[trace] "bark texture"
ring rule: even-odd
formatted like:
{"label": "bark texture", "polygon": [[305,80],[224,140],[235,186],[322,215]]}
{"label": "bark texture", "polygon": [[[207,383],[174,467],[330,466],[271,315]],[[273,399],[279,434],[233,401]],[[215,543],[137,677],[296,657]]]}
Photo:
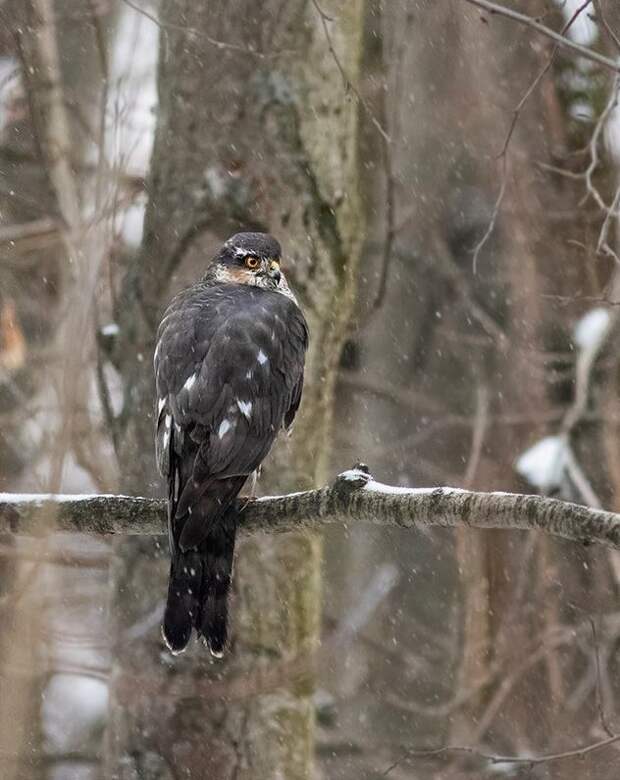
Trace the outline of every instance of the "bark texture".
{"label": "bark texture", "polygon": [[[377,482],[363,469],[356,468],[339,475],[334,483],[320,489],[252,500],[237,499],[235,511],[241,512],[240,532],[243,536],[261,533],[283,533],[298,530],[316,530],[327,524],[336,523],[349,525],[350,521],[403,528],[446,527],[539,531],[583,544],[597,543],[620,550],[620,514],[542,496],[507,493],[483,493],[447,487],[413,489],[386,485]],[[0,493],[0,533],[40,534],[45,526],[42,518],[53,513],[58,530],[105,534],[157,535],[166,533],[166,507],[163,500],[111,495],[91,496],[15,496]]]}
{"label": "bark texture", "polygon": [[[505,193],[497,215],[493,213],[502,184],[503,159],[497,159],[505,143],[516,106],[552,54],[553,42],[496,15],[484,14],[464,1],[397,0],[369,3],[365,96],[393,139],[387,148],[370,121],[362,126],[364,157],[374,163],[365,170],[364,191],[368,193],[368,239],[362,256],[360,293],[338,394],[340,463],[370,451],[378,478],[395,484],[475,486],[481,490],[525,490],[514,469],[515,457],[543,436],[556,433],[574,393],[571,368],[562,382],[553,360],[570,358],[572,325],[584,310],[574,291],[597,297],[610,278],[609,264],[582,251],[597,236],[602,216],[594,207],[583,208],[584,184],[542,172],[541,163],[580,170],[588,166],[588,153],[570,163],[577,149],[587,148],[591,132],[569,119],[570,91],[563,86],[578,66],[564,50],[522,108],[507,150]],[[564,620],[557,588],[540,589],[533,609],[532,569],[557,566],[562,584],[577,583],[575,563],[553,549],[540,556],[540,540],[459,530],[454,551],[451,537],[421,538],[413,551],[398,531],[355,528],[352,538],[340,526],[329,530],[330,575],[338,584],[331,592],[352,594],[329,604],[338,618],[366,581],[369,566],[378,559],[397,562],[403,583],[417,574],[416,597],[405,602],[408,584],[394,589],[383,609],[384,623],[371,626],[373,640],[398,646],[402,656],[423,657],[414,626],[421,622],[442,639],[424,660],[434,664],[441,657],[436,675],[385,662],[370,646],[355,648],[357,659],[334,659],[333,687],[339,694],[344,735],[362,742],[372,736],[406,740],[412,728],[420,735],[466,742],[492,734],[538,750],[560,726],[551,717],[543,730],[532,728],[527,701],[543,687],[554,695],[556,651],[547,671],[511,699],[499,718],[483,718],[491,695],[476,684],[493,662],[516,663],[522,641]],[[616,507],[610,485],[616,469],[599,466],[601,442],[593,427],[583,424],[576,435],[582,464],[598,464],[587,473],[604,504]],[[443,694],[447,700],[469,693],[445,718],[437,720],[431,708],[392,705],[394,700],[433,701]],[[617,381],[601,421],[613,456],[618,431],[610,418],[617,408]],[[354,779],[362,770],[349,757],[329,764],[330,776]],[[444,587],[455,618],[446,622],[444,610],[426,609]],[[496,226],[473,267],[473,250],[494,218]],[[537,18],[545,3],[528,0],[518,10]],[[598,552],[573,547],[567,555],[589,559]],[[382,307],[373,311],[388,259]],[[563,21],[558,9],[544,23],[561,30]],[[377,703],[377,690],[395,692],[387,706]],[[600,165],[600,186],[611,201],[605,170]],[[393,618],[405,603],[405,622]],[[575,728],[563,707],[567,733]],[[370,713],[362,725],[357,716],[360,709]],[[567,306],[545,297],[566,296]],[[511,621],[497,617],[514,608]],[[590,562],[590,571],[605,569]]]}
{"label": "bark texture", "polygon": [[[357,193],[357,103],[347,91],[330,45],[350,79],[356,79],[361,41],[361,0],[341,5],[332,1],[321,8],[331,17],[328,40],[318,8],[309,0],[197,3],[192,0],[163,0],[160,13],[159,115],[149,183],[149,200],[142,248],[127,274],[117,318],[121,330],[115,360],[127,389],[118,438],[125,490],[142,493],[153,489],[151,356],[157,320],[173,291],[201,274],[218,244],[239,229],[269,230],[282,241],[287,275],[298,293],[312,333],[302,410],[292,439],[273,455],[260,485],[276,491],[294,482],[309,486],[323,479],[329,448],[335,368],[351,307],[360,239]],[[267,661],[300,652],[312,654],[319,633],[319,543],[312,535],[296,535],[278,539],[253,539],[242,545],[236,569],[232,652],[217,666],[196,646],[184,658],[163,660],[159,633],[154,629],[119,657],[109,733],[109,775],[122,778],[183,776],[229,778],[309,778],[311,773],[313,712],[311,679],[306,675],[265,694],[227,703],[225,691],[218,699],[177,700],[171,685],[180,676],[226,682],[241,674],[259,674]],[[147,564],[149,540],[127,548],[119,558],[116,576],[118,602],[130,605],[120,618],[119,637],[158,605],[164,593],[167,560]],[[126,681],[136,669],[151,667],[162,680],[158,693],[127,691]]]}

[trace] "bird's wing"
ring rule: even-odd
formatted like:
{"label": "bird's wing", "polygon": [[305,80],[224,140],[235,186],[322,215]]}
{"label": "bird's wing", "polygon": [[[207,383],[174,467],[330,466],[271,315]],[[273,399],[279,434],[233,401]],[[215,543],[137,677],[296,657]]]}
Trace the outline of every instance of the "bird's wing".
{"label": "bird's wing", "polygon": [[[157,454],[160,471],[170,482],[175,480],[175,467],[179,475],[175,514],[177,518],[183,517],[214,481],[249,474],[256,469],[268,452],[278,432],[292,417],[299,403],[307,336],[305,321],[298,307],[283,295],[243,286],[228,285],[215,288],[202,288],[173,302],[162,322],[155,359],[158,401],[157,428]],[[184,523],[183,537],[195,538],[200,529],[192,530],[191,518]]]}

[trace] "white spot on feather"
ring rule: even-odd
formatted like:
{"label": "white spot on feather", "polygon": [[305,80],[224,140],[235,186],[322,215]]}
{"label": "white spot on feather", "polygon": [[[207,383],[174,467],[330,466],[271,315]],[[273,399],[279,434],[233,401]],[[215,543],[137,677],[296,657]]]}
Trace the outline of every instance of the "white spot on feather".
{"label": "white spot on feather", "polygon": [[170,438],[170,430],[166,429],[163,436],[162,443],[162,448],[165,450],[168,446]]}
{"label": "white spot on feather", "polygon": [[166,399],[161,397],[158,401],[158,416],[159,416],[166,403]]}
{"label": "white spot on feather", "polygon": [[252,402],[246,401],[237,400],[237,405],[242,414],[246,417],[249,422],[251,416],[252,406]]}
{"label": "white spot on feather", "polygon": [[260,349],[257,356],[257,360],[259,364],[263,365],[268,361],[268,357],[267,356],[262,349]]}
{"label": "white spot on feather", "polygon": [[168,414],[166,414],[164,420],[164,424],[168,432],[168,434],[170,430],[172,417]]}
{"label": "white spot on feather", "polygon": [[228,419],[224,419],[220,425],[218,431],[218,439],[222,439],[226,433],[230,430],[231,424]]}
{"label": "white spot on feather", "polygon": [[197,378],[196,374],[192,374],[185,382],[183,386],[183,389],[190,391],[197,379]]}
{"label": "white spot on feather", "polygon": [[248,379],[252,379],[253,375],[253,373],[251,369],[246,372],[246,378]]}

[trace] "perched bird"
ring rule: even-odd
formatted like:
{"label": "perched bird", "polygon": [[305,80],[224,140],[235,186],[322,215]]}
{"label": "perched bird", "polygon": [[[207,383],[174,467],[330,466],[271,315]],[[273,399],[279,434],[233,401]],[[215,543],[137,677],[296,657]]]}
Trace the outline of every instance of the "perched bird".
{"label": "perched bird", "polygon": [[157,396],[156,413],[156,453],[159,471],[168,483],[169,540],[171,557],[169,588],[162,630],[167,647],[175,654],[185,650],[194,627],[214,656],[221,657],[227,641],[227,598],[231,580],[237,516],[231,504],[268,453],[281,429],[290,428],[300,403],[308,333],[306,321],[280,267],[281,247],[271,235],[260,233],[238,233],[225,242],[200,281],[175,296],[159,325],[154,360]]}

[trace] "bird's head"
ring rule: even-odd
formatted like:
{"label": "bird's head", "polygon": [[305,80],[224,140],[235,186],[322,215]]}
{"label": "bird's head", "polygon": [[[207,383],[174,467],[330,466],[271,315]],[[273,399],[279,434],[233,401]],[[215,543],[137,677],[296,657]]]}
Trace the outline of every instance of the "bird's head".
{"label": "bird's head", "polygon": [[222,283],[245,284],[284,293],[291,296],[289,288],[281,268],[281,247],[277,240],[269,234],[252,232],[242,232],[234,235],[226,241],[214,259],[207,273],[207,279]]}

